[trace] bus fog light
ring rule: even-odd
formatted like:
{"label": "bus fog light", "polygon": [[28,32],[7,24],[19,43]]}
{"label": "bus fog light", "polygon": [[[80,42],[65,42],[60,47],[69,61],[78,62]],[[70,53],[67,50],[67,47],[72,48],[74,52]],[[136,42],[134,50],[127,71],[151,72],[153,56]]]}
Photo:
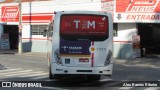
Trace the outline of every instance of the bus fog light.
{"label": "bus fog light", "polygon": [[112,51],[110,50],[109,49],[105,62],[105,66],[109,65],[111,62],[112,55]]}

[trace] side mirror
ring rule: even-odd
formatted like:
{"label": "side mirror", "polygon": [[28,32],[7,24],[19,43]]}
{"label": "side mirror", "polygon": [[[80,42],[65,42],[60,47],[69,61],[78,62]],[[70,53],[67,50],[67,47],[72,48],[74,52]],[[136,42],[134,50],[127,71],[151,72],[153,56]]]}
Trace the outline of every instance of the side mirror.
{"label": "side mirror", "polygon": [[45,29],[43,33],[43,37],[46,37],[47,35],[47,30]]}

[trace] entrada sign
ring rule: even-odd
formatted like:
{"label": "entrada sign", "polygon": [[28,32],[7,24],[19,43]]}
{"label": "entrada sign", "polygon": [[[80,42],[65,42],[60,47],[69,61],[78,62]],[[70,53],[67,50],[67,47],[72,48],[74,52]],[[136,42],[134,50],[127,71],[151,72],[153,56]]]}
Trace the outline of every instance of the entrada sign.
{"label": "entrada sign", "polygon": [[114,16],[114,22],[148,22],[152,23],[150,22],[159,23],[160,21],[160,1],[158,0],[116,0],[116,8]]}

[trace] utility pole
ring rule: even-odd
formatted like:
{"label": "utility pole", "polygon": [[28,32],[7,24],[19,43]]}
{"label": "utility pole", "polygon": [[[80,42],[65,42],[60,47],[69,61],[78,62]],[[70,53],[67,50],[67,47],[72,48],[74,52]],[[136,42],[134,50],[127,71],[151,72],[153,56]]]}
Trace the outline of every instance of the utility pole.
{"label": "utility pole", "polygon": [[18,54],[22,54],[23,50],[22,45],[22,12],[21,8],[22,10],[21,5],[21,0],[17,1],[20,3],[18,3],[19,11],[19,26],[18,24],[19,30],[19,37],[18,50]]}

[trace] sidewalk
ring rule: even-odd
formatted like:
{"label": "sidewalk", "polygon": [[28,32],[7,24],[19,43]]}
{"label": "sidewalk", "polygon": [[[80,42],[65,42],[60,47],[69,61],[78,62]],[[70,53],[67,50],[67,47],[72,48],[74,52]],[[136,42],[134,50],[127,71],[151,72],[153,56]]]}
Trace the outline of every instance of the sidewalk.
{"label": "sidewalk", "polygon": [[[34,56],[43,57],[47,57],[47,53],[35,52],[23,52],[21,55],[29,56]],[[3,55],[7,54],[10,55],[8,54],[13,55],[20,55],[19,52],[18,54],[18,50],[0,50],[0,55],[3,54]]]}
{"label": "sidewalk", "polygon": [[6,50],[8,49],[4,50],[0,49],[0,54],[16,54],[17,52],[17,50]]}
{"label": "sidewalk", "polygon": [[155,68],[160,68],[160,56],[156,55],[152,55],[145,57],[141,58],[131,59],[114,59],[114,63],[119,64],[121,64],[131,66],[147,66]]}

